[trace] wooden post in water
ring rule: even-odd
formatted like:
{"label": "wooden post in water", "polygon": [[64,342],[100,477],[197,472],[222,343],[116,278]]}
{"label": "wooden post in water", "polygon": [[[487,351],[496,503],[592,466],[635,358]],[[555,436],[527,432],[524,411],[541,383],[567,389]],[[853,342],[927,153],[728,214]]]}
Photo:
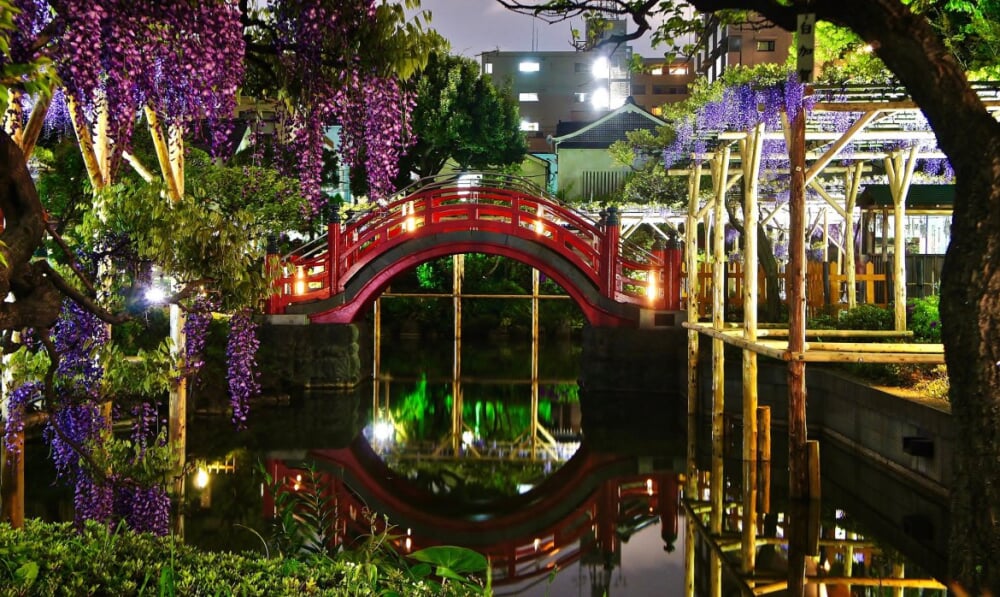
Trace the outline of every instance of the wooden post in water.
{"label": "wooden post in water", "polygon": [[[687,462],[684,494],[687,500],[694,500],[698,498],[697,478],[698,472],[696,457],[697,453],[698,371],[699,343],[699,331],[689,329],[687,333],[688,345],[687,384]],[[699,318],[698,293],[698,256],[697,235],[700,186],[702,167],[700,162],[696,162],[689,175],[688,186],[688,212],[685,225],[685,254],[687,274],[687,321],[696,323]],[[695,559],[696,524],[692,517],[687,517],[685,539],[685,597],[695,597]]]}
{"label": "wooden post in water", "polygon": [[[803,351],[805,346],[805,323],[806,307],[805,282],[805,111],[803,106],[797,105],[791,119],[789,139],[789,153],[791,174],[790,189],[789,263],[787,269],[787,289],[789,316],[789,333],[788,350],[794,353]],[[805,363],[799,360],[790,360],[787,365],[789,466],[789,494],[793,507],[809,497],[809,471],[807,450]],[[805,577],[805,542],[804,533],[807,516],[791,516],[792,528],[789,533],[789,549],[788,588],[790,597],[803,597]]]}
{"label": "wooden post in water", "polygon": [[[755,342],[757,337],[758,271],[757,244],[758,220],[757,185],[764,130],[764,124],[759,124],[748,132],[746,138],[740,142],[740,147],[743,169],[744,203],[743,254],[744,258],[743,279],[743,306],[744,336],[747,341]],[[742,355],[743,443],[743,495],[741,549],[743,573],[751,574],[755,568],[756,546],[757,452],[757,413],[758,397],[757,392],[758,372],[757,353],[745,348]]]}
{"label": "wooden post in water", "polygon": [[462,391],[460,379],[461,375],[461,359],[462,283],[464,276],[464,254],[455,254],[453,258],[453,332],[454,336],[453,355],[452,397],[452,445],[453,455],[457,456],[460,451],[462,440],[463,423],[462,410]]}
{"label": "wooden post in water", "polygon": [[533,462],[537,457],[539,426],[538,416],[539,402],[539,381],[538,376],[539,354],[539,300],[540,278],[538,269],[532,268],[532,329],[531,336],[532,340],[531,355],[531,427],[530,431],[531,443],[531,456]]}

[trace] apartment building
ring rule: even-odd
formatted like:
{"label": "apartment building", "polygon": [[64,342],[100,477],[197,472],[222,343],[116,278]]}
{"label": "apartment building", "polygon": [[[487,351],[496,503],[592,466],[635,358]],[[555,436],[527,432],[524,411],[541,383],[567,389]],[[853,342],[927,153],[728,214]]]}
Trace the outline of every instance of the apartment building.
{"label": "apartment building", "polygon": [[705,16],[707,34],[701,49],[695,58],[695,72],[713,81],[720,77],[727,68],[736,65],[750,66],[767,63],[782,63],[787,61],[793,41],[793,34],[763,21],[734,25],[723,25],[713,16]]}

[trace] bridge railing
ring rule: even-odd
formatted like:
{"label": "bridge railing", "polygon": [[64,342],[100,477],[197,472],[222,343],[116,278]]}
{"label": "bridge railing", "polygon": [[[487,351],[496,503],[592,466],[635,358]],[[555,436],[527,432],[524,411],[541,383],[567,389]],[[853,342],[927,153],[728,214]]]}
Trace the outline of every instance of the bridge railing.
{"label": "bridge railing", "polygon": [[595,218],[566,204],[525,179],[500,173],[477,172],[431,177],[417,182],[367,211],[352,214],[342,223],[337,213],[331,219],[327,235],[300,247],[282,259],[276,276],[277,291],[269,303],[270,313],[280,313],[288,304],[326,299],[343,291],[345,283],[378,256],[409,240],[436,234],[474,230],[532,239],[550,248],[569,261],[589,278],[605,295],[618,301],[654,305],[662,298],[663,256],[642,249],[630,242],[619,241],[617,217]]}

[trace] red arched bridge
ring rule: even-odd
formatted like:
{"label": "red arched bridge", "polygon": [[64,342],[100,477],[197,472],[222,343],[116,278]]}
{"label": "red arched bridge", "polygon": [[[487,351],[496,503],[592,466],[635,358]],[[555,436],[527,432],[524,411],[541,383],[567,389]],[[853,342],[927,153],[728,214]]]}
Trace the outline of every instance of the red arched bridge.
{"label": "red arched bridge", "polygon": [[461,177],[452,175],[424,179],[396,194],[385,204],[342,222],[336,211],[329,220],[327,234],[283,257],[269,256],[271,267],[276,268],[276,289],[268,303],[268,314],[305,314],[315,323],[350,323],[381,294],[395,276],[430,259],[461,253],[483,253],[507,256],[535,268],[563,287],[582,309],[591,325],[636,325],[640,309],[679,309],[680,250],[675,248],[647,251],[621,238],[617,211],[611,207],[597,220],[559,201],[524,179],[496,173],[463,173]]}

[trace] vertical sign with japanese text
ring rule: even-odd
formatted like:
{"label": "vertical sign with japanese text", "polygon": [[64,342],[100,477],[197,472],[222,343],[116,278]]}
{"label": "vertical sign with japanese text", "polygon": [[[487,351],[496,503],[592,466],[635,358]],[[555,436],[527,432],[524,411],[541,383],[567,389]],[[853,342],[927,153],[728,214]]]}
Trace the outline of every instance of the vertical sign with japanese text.
{"label": "vertical sign with japanese text", "polygon": [[797,69],[800,81],[804,83],[808,83],[813,81],[815,39],[815,31],[816,15],[812,13],[797,15]]}

